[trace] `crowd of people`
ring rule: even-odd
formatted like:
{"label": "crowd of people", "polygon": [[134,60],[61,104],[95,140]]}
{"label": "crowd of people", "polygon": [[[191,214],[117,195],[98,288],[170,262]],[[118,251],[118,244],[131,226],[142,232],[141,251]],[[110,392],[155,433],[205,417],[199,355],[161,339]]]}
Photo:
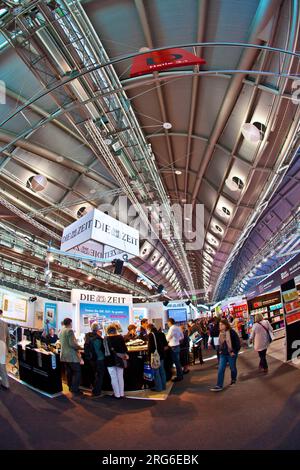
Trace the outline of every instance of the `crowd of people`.
{"label": "crowd of people", "polygon": [[[166,389],[166,374],[164,364],[167,352],[171,357],[172,362],[176,370],[176,375],[171,381],[176,382],[182,381],[185,374],[189,373],[191,363],[195,364],[197,360],[203,365],[203,350],[213,348],[216,353],[218,364],[217,384],[209,390],[214,391],[223,391],[225,371],[228,363],[231,373],[231,386],[237,382],[237,360],[242,341],[245,339],[243,329],[236,329],[236,323],[230,319],[214,317],[209,319],[205,318],[190,321],[186,324],[176,325],[174,319],[168,318],[168,330],[166,334],[146,319],[142,319],[139,329],[135,324],[128,325],[128,333],[123,336],[115,323],[107,327],[104,338],[97,322],[92,323],[90,332],[85,335],[84,354],[85,361],[89,362],[93,375],[92,397],[99,398],[102,394],[103,380],[106,368],[110,376],[114,399],[124,399],[124,370],[129,359],[127,344],[137,339],[141,339],[148,347],[148,356],[153,372],[153,390],[162,391]],[[75,397],[83,395],[80,389],[81,378],[82,348],[76,339],[72,326],[72,319],[65,317],[59,336],[61,361],[65,367],[67,381],[69,389]],[[259,368],[264,373],[268,373],[268,365],[266,357],[267,349],[273,338],[273,330],[268,320],[264,320],[262,315],[258,313],[255,317],[251,335],[249,339],[259,356]],[[0,379],[1,389],[9,390],[9,383],[6,368],[6,358],[9,346],[9,337],[7,324],[1,318],[2,312],[0,309]],[[56,343],[59,337],[51,327],[44,337],[45,342],[50,345]]]}

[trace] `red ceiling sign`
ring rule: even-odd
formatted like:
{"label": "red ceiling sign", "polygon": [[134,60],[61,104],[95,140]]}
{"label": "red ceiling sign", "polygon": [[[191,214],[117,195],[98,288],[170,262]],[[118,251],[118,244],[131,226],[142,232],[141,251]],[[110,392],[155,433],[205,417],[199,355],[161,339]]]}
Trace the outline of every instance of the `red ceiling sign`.
{"label": "red ceiling sign", "polygon": [[188,66],[189,65],[198,65],[206,63],[206,61],[185,50],[177,48],[172,48],[148,53],[137,56],[133,59],[133,62],[131,68],[130,77],[135,77],[171,68]]}

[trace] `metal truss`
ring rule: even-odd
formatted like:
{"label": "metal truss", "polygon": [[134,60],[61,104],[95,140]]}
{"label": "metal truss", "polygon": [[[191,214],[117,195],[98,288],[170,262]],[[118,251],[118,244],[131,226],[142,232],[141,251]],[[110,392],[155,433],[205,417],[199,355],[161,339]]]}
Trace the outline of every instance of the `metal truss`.
{"label": "metal truss", "polygon": [[[27,277],[32,280],[36,278],[44,284],[44,275],[43,268],[37,265],[35,269],[25,267],[26,263],[29,265],[33,263],[36,257],[37,262],[42,260],[46,262],[47,255],[49,250],[48,245],[33,236],[10,229],[1,223],[0,228],[0,247],[2,246],[11,249],[21,250],[23,252],[31,252],[31,256],[30,261],[20,261],[9,265],[14,267],[7,270],[9,272],[18,272],[20,276]],[[116,275],[102,268],[93,269],[91,263],[84,262],[71,259],[61,255],[54,255],[56,261],[62,267],[80,274],[87,276],[91,275],[97,281],[110,285],[122,288],[139,294],[146,298],[149,296],[149,291],[144,289],[139,285],[122,277]],[[58,277],[54,276],[51,281],[53,286],[59,288],[83,288],[80,284],[81,280],[67,281]],[[5,262],[10,263],[6,259]],[[65,274],[67,277],[69,274]]]}
{"label": "metal truss", "polygon": [[[102,68],[101,64],[110,62],[102,45],[93,30],[81,6],[73,2],[59,2],[59,8],[52,8],[47,1],[35,2],[32,10],[27,8],[16,16],[13,22],[9,22],[2,30],[23,60],[29,67],[62,110],[68,108],[67,116],[72,124],[93,148],[98,159],[103,162],[103,155],[106,155],[105,161],[111,173],[125,191],[131,202],[139,206],[141,216],[149,226],[149,221],[140,203],[155,201],[167,209],[166,213],[173,231],[174,238],[178,238],[177,228],[172,217],[169,201],[161,180],[158,175],[152,152],[142,133],[125,93],[115,94],[114,90],[122,87],[112,66]],[[190,287],[193,283],[183,244],[174,241],[173,247],[183,262],[183,276]],[[48,118],[44,118],[22,134],[24,138],[37,128],[45,124]],[[94,97],[95,93],[99,94],[97,101],[69,109],[75,103],[86,101]],[[113,151],[103,140],[112,136],[116,142],[112,143]],[[84,82],[80,76],[83,70],[88,72]],[[138,190],[133,191],[132,182]],[[16,37],[16,31],[21,33]],[[14,142],[9,145],[10,150]],[[101,96],[105,93],[111,95]],[[118,146],[116,151],[114,144]]]}

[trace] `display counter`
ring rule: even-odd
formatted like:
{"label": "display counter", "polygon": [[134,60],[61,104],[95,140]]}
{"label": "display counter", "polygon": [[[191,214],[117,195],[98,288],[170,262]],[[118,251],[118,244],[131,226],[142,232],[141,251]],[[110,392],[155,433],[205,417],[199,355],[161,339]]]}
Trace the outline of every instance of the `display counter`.
{"label": "display counter", "polygon": [[[145,362],[149,361],[148,352],[148,345],[136,347],[128,346],[128,356],[129,354],[128,367],[124,371],[124,391],[134,391],[141,390],[148,386],[149,387],[153,386],[153,382],[146,382],[144,378],[144,366]],[[90,388],[93,380],[93,372],[88,361],[85,361],[84,357],[84,353],[81,354],[85,363],[81,366],[82,378],[81,385],[86,388]],[[167,351],[164,363],[167,379],[170,380],[172,373],[172,362],[170,353]],[[106,391],[112,391],[110,376],[106,368],[105,372],[102,389]]]}
{"label": "display counter", "polygon": [[62,392],[62,383],[60,358],[58,354],[42,349],[33,348],[27,345],[18,344],[18,354],[19,378],[27,384],[43,392],[53,395]]}

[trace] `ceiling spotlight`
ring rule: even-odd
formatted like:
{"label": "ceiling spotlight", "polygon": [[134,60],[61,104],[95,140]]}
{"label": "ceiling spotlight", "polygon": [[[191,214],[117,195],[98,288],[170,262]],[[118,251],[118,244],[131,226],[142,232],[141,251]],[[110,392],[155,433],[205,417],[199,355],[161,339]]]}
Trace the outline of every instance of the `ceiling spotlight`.
{"label": "ceiling spotlight", "polygon": [[215,246],[218,246],[219,244],[219,242],[212,234],[208,233],[207,238],[208,242]]}
{"label": "ceiling spotlight", "polygon": [[92,274],[91,276],[90,274],[87,278],[88,281],[91,281],[93,278]]}
{"label": "ceiling spotlight", "polygon": [[183,172],[179,170],[175,170],[175,174],[177,175],[181,175],[182,173]]}
{"label": "ceiling spotlight", "polygon": [[112,144],[112,139],[110,138],[105,138],[104,141],[105,144],[109,146],[110,145]]}
{"label": "ceiling spotlight", "polygon": [[63,158],[65,157],[59,156],[56,158],[56,162],[60,163],[61,162],[65,159]]}
{"label": "ceiling spotlight", "polygon": [[218,207],[217,210],[218,214],[224,217],[229,217],[231,214],[230,210],[225,206],[220,206],[222,207]]}
{"label": "ceiling spotlight", "polygon": [[223,228],[219,225],[215,223],[216,224],[213,224],[211,228],[213,232],[219,234],[219,235],[224,233],[224,232]]}
{"label": "ceiling spotlight", "polygon": [[212,255],[215,255],[216,253],[216,252],[211,246],[207,245],[205,247],[206,252],[207,252]]}
{"label": "ceiling spotlight", "polygon": [[255,123],[244,123],[241,129],[242,134],[246,140],[252,143],[257,143],[263,139],[266,128],[264,125],[258,122],[253,122]]}
{"label": "ceiling spotlight", "polygon": [[77,218],[81,218],[83,216],[87,214],[87,212],[88,212],[86,207],[84,206],[82,206],[82,208],[81,206],[77,212]]}
{"label": "ceiling spotlight", "polygon": [[139,50],[140,53],[142,53],[150,51],[150,48],[148,47],[141,47]]}
{"label": "ceiling spotlight", "polygon": [[48,182],[46,177],[42,175],[37,175],[30,177],[27,181],[27,187],[31,188],[34,192],[39,192],[43,190],[44,190],[47,185]]}
{"label": "ceiling spotlight", "polygon": [[164,122],[163,124],[163,128],[167,130],[171,129],[172,128],[172,124],[168,122]]}
{"label": "ceiling spotlight", "polygon": [[226,179],[225,183],[230,190],[233,191],[241,191],[244,187],[244,183],[242,179],[237,176],[233,176],[233,177]]}

